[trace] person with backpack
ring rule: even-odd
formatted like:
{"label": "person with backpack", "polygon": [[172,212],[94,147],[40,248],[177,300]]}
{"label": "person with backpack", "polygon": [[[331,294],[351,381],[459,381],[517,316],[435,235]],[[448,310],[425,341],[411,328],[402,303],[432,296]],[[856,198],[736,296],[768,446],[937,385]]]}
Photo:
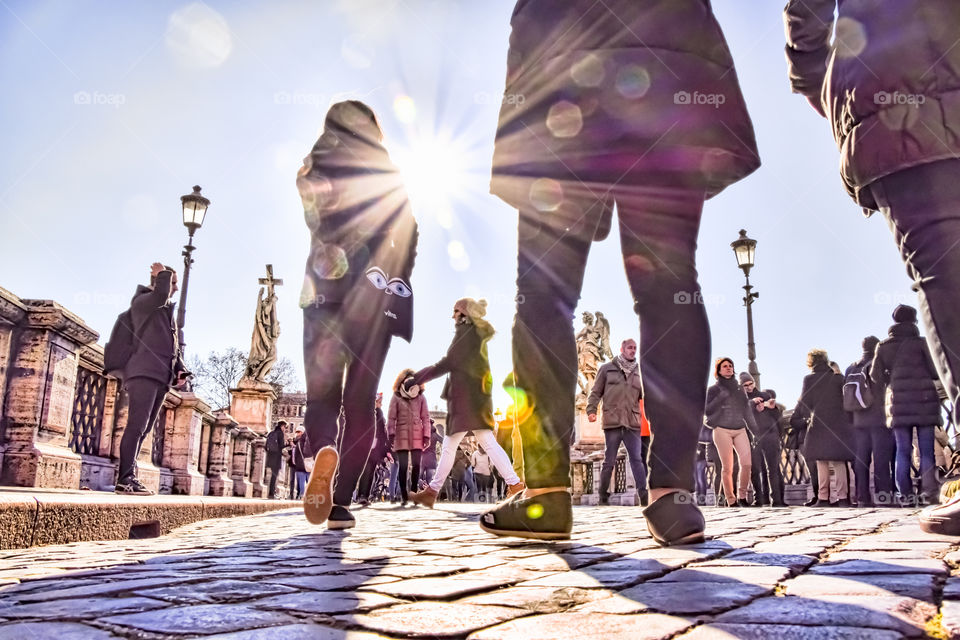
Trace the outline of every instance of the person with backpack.
{"label": "person with backpack", "polygon": [[181,349],[182,337],[176,322],[172,297],[177,292],[177,274],[172,268],[157,262],[150,266],[150,286],[139,285],[128,310],[118,318],[105,349],[105,370],[109,373],[117,373],[122,377],[129,402],[128,419],[120,442],[118,474],[114,492],[126,495],[150,495],[154,494],[137,477],[136,459],[144,440],[156,423],[166,395],[172,386],[181,386],[190,376],[183,363]]}
{"label": "person with backpack", "polygon": [[917,501],[911,479],[911,466],[914,430],[916,432],[920,461],[921,485],[920,501],[925,504],[935,504],[938,500],[938,484],[936,473],[934,442],[935,427],[942,424],[941,408],[934,380],[937,376],[927,343],[920,335],[917,323],[917,311],[914,307],[900,304],[893,312],[894,325],[889,328],[889,336],[877,345],[870,373],[872,383],[878,387],[886,386],[885,400],[886,424],[893,432],[896,444],[895,474],[897,490],[902,504],[912,507]]}
{"label": "person with backpack", "polygon": [[268,486],[268,499],[275,499],[277,481],[282,463],[282,454],[286,444],[284,430],[287,425],[286,421],[281,420],[276,423],[274,428],[267,437],[265,445],[266,459],[265,466],[270,472],[270,478]]}
{"label": "person with backpack", "polygon": [[295,428],[293,443],[291,444],[290,457],[290,462],[294,472],[294,480],[291,498],[296,499],[303,497],[305,485],[311,469],[312,471],[312,461],[307,458],[305,454],[305,449],[308,448],[305,439],[305,429],[301,424]]}
{"label": "person with backpack", "polygon": [[[846,369],[843,390],[844,409],[852,416],[855,440],[854,472],[856,485],[856,499],[859,507],[877,506],[882,507],[894,506],[892,466],[895,446],[894,437],[890,430],[886,428],[883,403],[883,387],[876,388],[869,376],[879,339],[872,335],[864,338],[862,342],[863,353],[860,358]],[[871,456],[873,461],[874,495],[872,499],[870,489],[870,476]]]}

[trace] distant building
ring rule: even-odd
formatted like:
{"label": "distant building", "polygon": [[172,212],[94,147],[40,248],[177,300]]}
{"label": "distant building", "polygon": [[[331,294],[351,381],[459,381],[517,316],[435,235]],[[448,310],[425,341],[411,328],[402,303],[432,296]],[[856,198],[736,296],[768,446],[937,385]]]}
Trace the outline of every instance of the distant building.
{"label": "distant building", "polygon": [[281,419],[287,421],[287,427],[285,431],[289,439],[292,438],[294,432],[297,426],[303,425],[306,407],[307,397],[305,392],[294,392],[292,393],[281,393],[273,404],[273,413],[271,424]]}

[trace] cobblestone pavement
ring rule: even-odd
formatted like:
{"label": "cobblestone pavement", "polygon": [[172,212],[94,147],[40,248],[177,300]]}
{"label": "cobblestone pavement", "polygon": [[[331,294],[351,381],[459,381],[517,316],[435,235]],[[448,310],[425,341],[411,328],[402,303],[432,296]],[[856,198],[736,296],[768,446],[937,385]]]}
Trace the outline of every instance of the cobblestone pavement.
{"label": "cobblestone pavement", "polygon": [[680,638],[687,640],[710,638],[843,638],[960,637],[960,577],[950,577],[960,560],[960,539],[924,534],[915,524],[914,512],[898,510],[814,509],[706,509],[710,539],[705,544],[663,549],[651,541],[638,507],[575,507],[574,539],[560,544],[491,537],[475,524],[481,506],[440,504],[434,511],[379,505],[356,511],[359,526],[343,533],[310,526],[296,510],[194,523],[161,538],[74,544],[0,552],[0,639],[217,638],[274,640],[395,637],[492,639],[497,638]]}

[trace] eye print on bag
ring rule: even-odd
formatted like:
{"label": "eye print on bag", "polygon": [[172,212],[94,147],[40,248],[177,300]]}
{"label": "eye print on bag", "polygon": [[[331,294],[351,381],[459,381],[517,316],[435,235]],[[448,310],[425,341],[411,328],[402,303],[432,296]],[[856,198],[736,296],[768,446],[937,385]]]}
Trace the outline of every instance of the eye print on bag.
{"label": "eye print on bag", "polygon": [[378,267],[372,267],[367,270],[365,274],[368,279],[376,288],[384,291],[386,295],[395,295],[406,298],[412,296],[412,290],[409,284],[400,278],[395,278],[389,279],[382,269]]}

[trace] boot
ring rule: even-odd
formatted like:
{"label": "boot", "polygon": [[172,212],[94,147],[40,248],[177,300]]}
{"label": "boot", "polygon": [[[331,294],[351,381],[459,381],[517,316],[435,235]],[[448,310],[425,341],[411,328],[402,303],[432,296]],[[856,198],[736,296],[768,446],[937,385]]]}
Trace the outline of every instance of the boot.
{"label": "boot", "polygon": [[506,493],[506,499],[510,498],[516,494],[521,492],[526,489],[526,485],[521,481],[512,485],[508,485]]}
{"label": "boot", "polygon": [[415,504],[427,507],[432,509],[434,506],[439,492],[428,486],[418,492],[413,492],[409,494],[410,500]]}

